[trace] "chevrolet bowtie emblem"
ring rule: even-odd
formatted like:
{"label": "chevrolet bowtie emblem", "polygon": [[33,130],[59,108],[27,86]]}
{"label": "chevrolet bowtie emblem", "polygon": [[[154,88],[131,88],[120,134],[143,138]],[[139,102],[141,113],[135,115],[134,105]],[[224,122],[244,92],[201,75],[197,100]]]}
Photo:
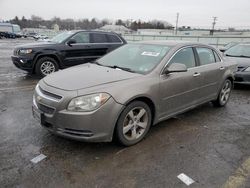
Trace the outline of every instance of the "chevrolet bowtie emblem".
{"label": "chevrolet bowtie emblem", "polygon": [[37,101],[41,101],[42,97],[41,96],[37,96]]}

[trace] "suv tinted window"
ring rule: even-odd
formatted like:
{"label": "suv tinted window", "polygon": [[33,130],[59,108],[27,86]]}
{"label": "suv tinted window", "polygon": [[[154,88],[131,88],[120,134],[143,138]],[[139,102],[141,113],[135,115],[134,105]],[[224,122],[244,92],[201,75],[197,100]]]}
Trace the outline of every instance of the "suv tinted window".
{"label": "suv tinted window", "polygon": [[178,63],[185,64],[187,68],[195,67],[195,59],[194,55],[193,50],[192,48],[185,48],[176,53],[169,63],[170,64],[174,63]]}
{"label": "suv tinted window", "polygon": [[80,32],[78,33],[71,38],[76,40],[76,43],[89,43],[90,42],[89,37],[89,33],[85,32]]}
{"label": "suv tinted window", "polygon": [[107,43],[107,41],[108,43],[107,38],[105,34],[93,33],[92,32],[92,37],[93,41],[91,42],[96,43]]}
{"label": "suv tinted window", "polygon": [[117,36],[113,35],[107,35],[110,42],[113,43],[121,43],[122,42]]}
{"label": "suv tinted window", "polygon": [[197,51],[200,61],[200,65],[205,65],[213,63],[215,63],[215,58],[214,54],[212,50],[208,48],[203,48],[204,47],[200,48],[196,48],[197,50]]}

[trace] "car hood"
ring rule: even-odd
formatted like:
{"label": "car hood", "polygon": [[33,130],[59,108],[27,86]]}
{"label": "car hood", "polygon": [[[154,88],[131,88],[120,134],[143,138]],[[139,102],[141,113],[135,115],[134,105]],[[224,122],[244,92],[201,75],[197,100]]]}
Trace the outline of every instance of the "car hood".
{"label": "car hood", "polygon": [[89,63],[83,65],[77,66],[60,71],[57,72],[47,76],[42,80],[49,86],[68,91],[77,90],[89,88],[105,84],[110,84],[112,83],[126,80],[141,76],[140,74],[127,72],[122,70],[105,67]]}
{"label": "car hood", "polygon": [[44,41],[46,42],[42,41],[40,42],[30,43],[16,46],[16,49],[23,48],[31,48],[44,47],[48,47],[56,44],[57,43],[50,42]]}
{"label": "car hood", "polygon": [[225,59],[233,62],[237,63],[238,66],[245,67],[250,66],[250,58],[238,57],[232,57],[226,56]]}

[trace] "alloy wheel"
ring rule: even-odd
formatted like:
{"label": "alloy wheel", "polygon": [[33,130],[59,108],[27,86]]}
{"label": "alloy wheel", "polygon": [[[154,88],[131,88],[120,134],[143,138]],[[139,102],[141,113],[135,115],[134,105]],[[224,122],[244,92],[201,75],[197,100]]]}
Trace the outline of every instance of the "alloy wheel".
{"label": "alloy wheel", "polygon": [[229,98],[231,90],[232,85],[230,81],[228,79],[224,84],[222,89],[221,90],[220,95],[220,99],[221,105],[222,105],[226,104]]}
{"label": "alloy wheel", "polygon": [[47,75],[52,73],[55,72],[56,69],[54,64],[52,63],[54,62],[46,61],[42,63],[40,67],[41,72],[43,75]]}
{"label": "alloy wheel", "polygon": [[123,134],[126,139],[132,141],[138,139],[142,136],[146,129],[149,124],[149,119],[148,112],[142,107],[136,107],[134,108],[128,112],[124,120],[123,125]]}

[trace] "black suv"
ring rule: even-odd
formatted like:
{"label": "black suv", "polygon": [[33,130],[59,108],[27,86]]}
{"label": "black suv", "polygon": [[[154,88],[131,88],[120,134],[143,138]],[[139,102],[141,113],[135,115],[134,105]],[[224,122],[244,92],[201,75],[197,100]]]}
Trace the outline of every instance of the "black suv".
{"label": "black suv", "polygon": [[115,49],[127,43],[122,37],[117,34],[112,32],[92,31],[70,31],[68,32],[64,32],[56,36],[52,40],[45,42],[35,43],[18,46],[14,49],[14,53],[12,57],[13,63],[19,68],[27,71],[31,73],[35,73],[41,76],[45,76],[60,69],[67,68],[67,67],[85,63],[93,61],[98,58]]}

